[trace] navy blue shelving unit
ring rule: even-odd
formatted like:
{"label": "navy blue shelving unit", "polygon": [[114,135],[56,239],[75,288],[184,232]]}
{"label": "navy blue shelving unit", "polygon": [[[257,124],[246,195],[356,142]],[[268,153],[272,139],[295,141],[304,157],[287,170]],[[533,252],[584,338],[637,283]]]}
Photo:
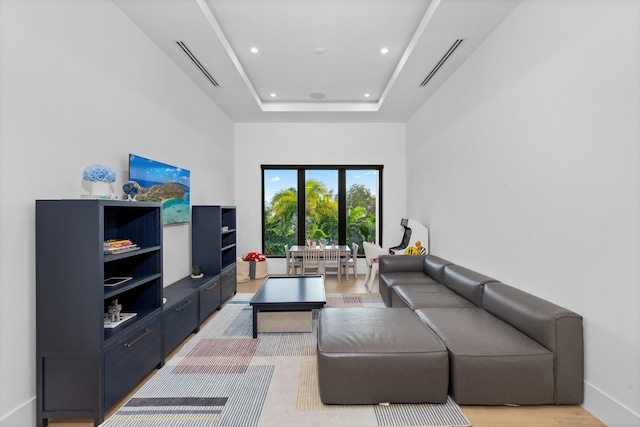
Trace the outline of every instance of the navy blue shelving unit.
{"label": "navy blue shelving unit", "polygon": [[236,271],[236,206],[201,205],[192,207],[192,264],[200,266],[205,274],[220,276],[220,296],[222,303],[237,292]]}
{"label": "navy blue shelving unit", "polygon": [[[49,418],[92,418],[96,426],[103,422],[105,413],[130,392],[149,372],[163,364],[162,345],[162,206],[158,203],[132,202],[105,200],[37,200],[36,205],[36,348],[37,370],[37,412],[38,426],[46,426]],[[115,328],[104,328],[104,315],[115,298],[122,307],[123,312],[137,315]],[[103,241],[128,239],[139,246],[139,250],[113,255],[104,255]],[[111,288],[103,285],[106,278],[122,276],[132,279]]]}

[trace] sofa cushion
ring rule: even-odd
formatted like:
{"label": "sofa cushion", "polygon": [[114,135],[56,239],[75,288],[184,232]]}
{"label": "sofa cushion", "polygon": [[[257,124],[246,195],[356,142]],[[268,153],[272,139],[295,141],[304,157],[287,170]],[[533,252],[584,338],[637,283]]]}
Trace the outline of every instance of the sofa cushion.
{"label": "sofa cushion", "polygon": [[452,264],[452,263],[441,258],[433,255],[425,255],[425,258],[423,264],[423,271],[429,276],[435,280],[439,283],[444,283],[444,266]]}
{"label": "sofa cushion", "polygon": [[422,402],[443,403],[447,401],[448,383],[448,351],[437,336],[419,320],[412,310],[391,308],[361,308],[325,308],[319,311],[317,352],[318,364],[318,379],[321,401],[326,404],[374,404],[383,402],[400,403],[418,403]]}
{"label": "sofa cushion", "polygon": [[402,284],[393,287],[392,298],[392,307],[407,307],[414,310],[422,308],[445,307],[455,307],[462,308],[467,307],[471,308],[476,307],[475,305],[443,285],[437,284]]}
{"label": "sofa cushion", "polygon": [[576,313],[518,289],[502,283],[489,283],[484,286],[483,305],[484,309],[518,329],[555,353],[556,387],[556,404],[582,404],[584,391],[584,354],[582,317]]}
{"label": "sofa cushion", "polygon": [[388,307],[392,306],[393,287],[400,284],[438,285],[438,283],[433,279],[420,270],[420,271],[393,272],[387,273],[380,273],[379,290],[383,300]]}
{"label": "sofa cushion", "polygon": [[446,286],[473,303],[478,307],[482,307],[482,296],[484,284],[497,281],[492,278],[457,265],[452,264],[444,266],[443,282]]}
{"label": "sofa cushion", "polygon": [[481,308],[426,308],[416,310],[417,316],[437,334],[448,349],[450,357],[450,393],[457,403],[472,405],[532,404],[554,404],[554,378],[553,353],[521,332]]}
{"label": "sofa cushion", "polygon": [[379,291],[384,303],[387,307],[391,307],[391,301],[392,287],[400,283],[405,283],[403,277],[413,282],[411,283],[419,282],[428,278],[423,271],[423,267],[425,255],[408,256],[394,255],[383,255],[379,257]]}

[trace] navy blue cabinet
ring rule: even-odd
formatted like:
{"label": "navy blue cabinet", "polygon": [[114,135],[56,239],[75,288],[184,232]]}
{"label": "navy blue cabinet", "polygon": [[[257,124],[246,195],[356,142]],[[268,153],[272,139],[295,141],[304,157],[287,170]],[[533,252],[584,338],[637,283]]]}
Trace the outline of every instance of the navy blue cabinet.
{"label": "navy blue cabinet", "polygon": [[177,289],[188,289],[198,293],[198,298],[197,319],[198,325],[205,321],[213,312],[221,307],[221,298],[220,275],[203,274],[203,276],[198,278],[193,278],[188,276],[172,284],[164,289],[166,296],[171,293],[178,292]]}
{"label": "navy blue cabinet", "polygon": [[182,288],[175,286],[169,286],[164,289],[164,296],[167,300],[163,308],[163,331],[164,335],[163,354],[165,358],[185,340],[191,333],[199,331],[199,295],[198,290],[190,287]]}
{"label": "navy blue cabinet", "polygon": [[236,206],[197,205],[192,207],[192,264],[200,266],[204,273],[220,277],[220,296],[222,303],[237,292],[236,269]]}
{"label": "navy blue cabinet", "polygon": [[[162,345],[162,204],[103,200],[37,200],[36,205],[36,322],[37,410],[38,426],[46,425],[49,418],[92,418],[96,426],[103,422],[105,413],[124,397],[153,369],[163,364]],[[105,323],[105,315],[116,303],[122,312],[136,315],[114,327]],[[105,254],[103,243],[111,240],[130,240],[135,246],[116,254]],[[105,278],[127,278],[123,283],[113,286],[105,286]]]}

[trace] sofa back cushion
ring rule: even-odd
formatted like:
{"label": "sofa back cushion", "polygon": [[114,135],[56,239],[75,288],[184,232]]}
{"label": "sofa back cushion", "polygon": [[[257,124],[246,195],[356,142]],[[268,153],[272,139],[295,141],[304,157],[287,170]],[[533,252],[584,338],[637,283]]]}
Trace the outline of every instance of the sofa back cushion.
{"label": "sofa back cushion", "polygon": [[429,254],[425,256],[423,264],[423,271],[428,275],[439,283],[443,284],[444,280],[444,269],[446,265],[450,265],[452,263],[436,256]]}
{"label": "sofa back cushion", "polygon": [[482,307],[482,302],[483,288],[485,283],[496,282],[496,280],[492,278],[457,265],[452,264],[444,266],[443,279],[443,283],[452,290],[470,301],[479,307]]}
{"label": "sofa back cushion", "polygon": [[550,350],[555,354],[556,384],[556,404],[572,404],[581,403],[583,399],[583,381],[584,359],[582,317],[576,313],[518,289],[502,283],[487,283],[484,287],[482,307],[487,311],[526,334]]}

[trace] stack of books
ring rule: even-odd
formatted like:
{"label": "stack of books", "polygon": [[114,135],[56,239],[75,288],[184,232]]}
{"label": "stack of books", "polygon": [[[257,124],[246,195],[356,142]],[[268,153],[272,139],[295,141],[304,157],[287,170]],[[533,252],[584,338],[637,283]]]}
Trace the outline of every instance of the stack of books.
{"label": "stack of books", "polygon": [[114,254],[118,254],[131,251],[141,249],[135,244],[129,240],[108,240],[104,242],[103,248],[105,255]]}

